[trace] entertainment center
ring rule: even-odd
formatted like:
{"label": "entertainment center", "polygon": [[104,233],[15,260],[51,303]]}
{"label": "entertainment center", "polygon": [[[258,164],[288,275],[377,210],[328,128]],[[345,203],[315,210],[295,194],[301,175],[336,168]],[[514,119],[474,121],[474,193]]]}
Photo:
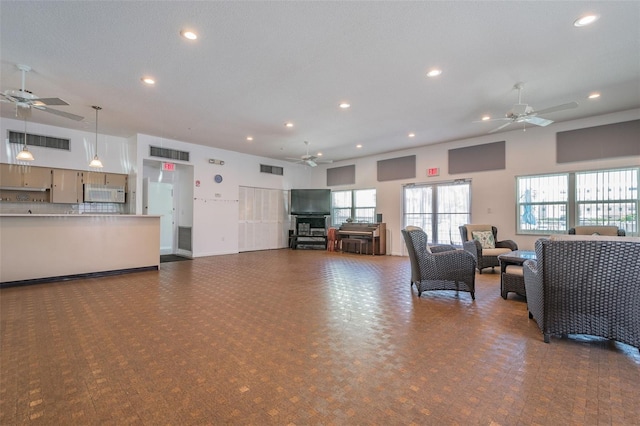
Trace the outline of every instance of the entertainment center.
{"label": "entertainment center", "polygon": [[289,246],[294,249],[299,248],[319,248],[326,249],[327,243],[327,233],[331,211],[331,190],[327,189],[293,189],[290,191],[291,197],[291,214],[295,219],[294,231],[290,231],[290,242]]}

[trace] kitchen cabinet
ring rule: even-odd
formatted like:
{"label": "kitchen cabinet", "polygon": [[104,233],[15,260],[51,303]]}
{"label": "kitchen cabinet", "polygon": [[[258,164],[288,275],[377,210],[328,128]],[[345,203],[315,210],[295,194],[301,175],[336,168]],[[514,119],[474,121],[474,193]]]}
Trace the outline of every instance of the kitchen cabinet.
{"label": "kitchen cabinet", "polygon": [[4,164],[0,164],[0,186],[5,187],[22,187],[22,170],[23,166],[12,164],[6,164],[2,163]]}
{"label": "kitchen cabinet", "polygon": [[52,176],[51,169],[49,168],[26,166],[23,173],[23,185],[25,188],[42,189],[50,189],[52,182]]}
{"label": "kitchen cabinet", "polygon": [[105,173],[105,184],[109,186],[120,187],[126,187],[127,185],[127,178],[128,176],[123,174]]}
{"label": "kitchen cabinet", "polygon": [[121,174],[98,172],[88,171],[90,172],[84,172],[83,182],[86,184],[102,185],[122,187],[126,187],[127,181],[127,175]]}
{"label": "kitchen cabinet", "polygon": [[52,177],[51,203],[68,203],[72,204],[82,202],[82,185],[81,172],[75,170],[63,169],[53,169],[52,173]]}
{"label": "kitchen cabinet", "polygon": [[2,163],[0,169],[0,186],[7,188],[7,187],[24,188],[31,188],[35,190],[43,190],[50,189],[52,181],[51,172],[51,168],[30,166],[7,164]]}

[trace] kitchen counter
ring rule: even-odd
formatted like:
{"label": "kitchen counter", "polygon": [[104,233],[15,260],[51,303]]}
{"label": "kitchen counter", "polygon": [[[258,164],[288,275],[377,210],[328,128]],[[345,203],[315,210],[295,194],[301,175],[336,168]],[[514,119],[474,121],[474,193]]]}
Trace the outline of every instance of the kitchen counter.
{"label": "kitchen counter", "polygon": [[0,214],[0,281],[2,285],[18,283],[24,281],[62,278],[71,276],[143,269],[158,269],[160,254],[160,216],[143,215],[93,214]]}

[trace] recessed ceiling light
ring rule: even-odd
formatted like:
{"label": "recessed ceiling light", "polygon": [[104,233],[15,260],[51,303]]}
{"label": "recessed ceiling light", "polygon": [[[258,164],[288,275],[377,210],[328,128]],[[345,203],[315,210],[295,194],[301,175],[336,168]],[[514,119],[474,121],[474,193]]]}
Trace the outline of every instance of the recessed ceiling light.
{"label": "recessed ceiling light", "polygon": [[320,157],[321,156],[324,154],[321,152],[317,152],[317,154],[316,155]]}
{"label": "recessed ceiling light", "polygon": [[599,19],[599,16],[594,14],[589,14],[591,15],[586,15],[574,21],[573,25],[576,27],[581,27],[589,25],[593,23]]}
{"label": "recessed ceiling light", "polygon": [[294,127],[294,124],[291,122],[287,122],[283,125],[286,125],[284,126],[290,128]]}
{"label": "recessed ceiling light", "polygon": [[415,133],[410,133],[409,132],[408,137],[411,138],[415,137]]}
{"label": "recessed ceiling light", "polygon": [[248,141],[253,141],[253,137],[251,136],[247,136],[246,139]]}
{"label": "recessed ceiling light", "polygon": [[442,74],[442,70],[438,69],[430,69],[432,70],[428,71],[426,75],[429,77],[434,77],[438,76]]}
{"label": "recessed ceiling light", "polygon": [[491,117],[487,115],[483,116],[481,119],[482,121],[486,121],[491,119]]}
{"label": "recessed ceiling light", "polygon": [[600,97],[601,96],[600,93],[596,92],[589,94],[588,98],[591,99],[595,99]]}
{"label": "recessed ceiling light", "polygon": [[153,78],[149,77],[143,77],[142,76],[141,81],[148,85],[153,85],[155,84],[155,80]]}
{"label": "recessed ceiling light", "polygon": [[356,148],[362,148],[362,146],[363,145],[360,144],[356,145]]}
{"label": "recessed ceiling light", "polygon": [[339,107],[343,109],[347,109],[351,107],[350,103],[344,102],[343,102],[339,104]]}
{"label": "recessed ceiling light", "polygon": [[185,38],[191,40],[196,40],[198,37],[196,33],[192,31],[188,30],[182,30],[180,34]]}

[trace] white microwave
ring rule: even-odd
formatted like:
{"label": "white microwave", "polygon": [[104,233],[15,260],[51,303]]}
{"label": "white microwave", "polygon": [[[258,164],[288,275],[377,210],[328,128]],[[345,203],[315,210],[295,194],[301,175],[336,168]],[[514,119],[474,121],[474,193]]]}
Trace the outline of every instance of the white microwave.
{"label": "white microwave", "polygon": [[116,203],[125,203],[125,187],[119,187],[91,184],[84,184],[84,202],[93,202]]}

